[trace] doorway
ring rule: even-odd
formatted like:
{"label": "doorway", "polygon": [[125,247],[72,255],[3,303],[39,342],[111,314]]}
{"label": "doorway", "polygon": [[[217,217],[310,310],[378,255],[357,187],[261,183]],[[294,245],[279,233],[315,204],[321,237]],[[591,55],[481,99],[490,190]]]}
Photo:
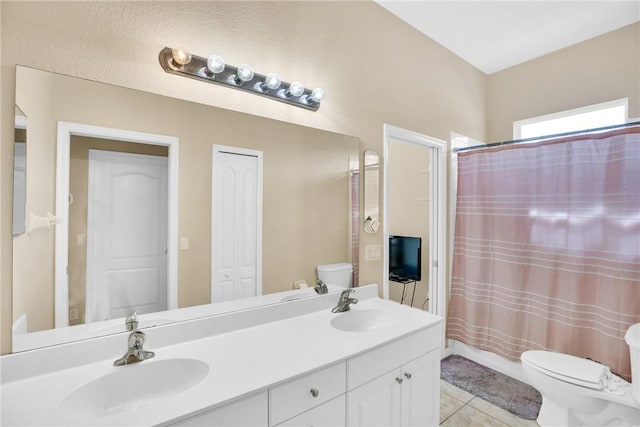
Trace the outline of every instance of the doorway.
{"label": "doorway", "polygon": [[[168,213],[167,198],[168,158],[164,156],[89,149],[86,226],[86,272],[85,323],[127,316],[134,307],[138,314],[150,313],[167,310],[167,219]],[[75,243],[81,243],[82,237],[79,233]],[[75,242],[72,235],[70,246]],[[73,226],[73,214],[70,221]]]}
{"label": "doorway", "polygon": [[[178,138],[168,136],[66,122],[58,122],[56,174],[56,215],[61,221],[56,227],[55,242],[55,328],[69,326],[70,322],[69,291],[69,265],[70,205],[73,201],[73,196],[70,190],[71,144],[72,137],[85,137],[132,143],[167,147],[167,181],[166,202],[167,206],[166,233],[166,272],[162,272],[166,278],[166,309],[177,309],[177,248],[178,200],[177,196],[178,186]],[[76,236],[80,244],[83,237]]]}
{"label": "doorway", "polygon": [[[445,251],[445,156],[446,142],[408,130],[385,124],[383,145],[385,163],[383,197],[383,296],[388,299],[392,292],[398,293],[398,289],[391,291],[390,286],[404,288],[404,303],[411,303],[406,294],[411,293],[409,297],[413,297],[413,287],[420,287],[419,283],[402,284],[398,283],[389,284],[389,237],[396,234],[409,235],[405,237],[422,237],[422,251],[428,253],[423,256],[421,283],[425,283],[421,294],[416,288],[416,295],[422,295],[421,299],[416,296],[412,305],[440,316],[446,316]],[[403,195],[398,194],[390,180],[392,176],[391,172],[400,169],[409,170],[401,186]],[[418,163],[412,169],[403,163],[403,158],[410,158]],[[400,221],[396,221],[394,230],[394,212],[398,218],[403,209],[409,209]],[[408,206],[403,206],[391,205],[393,200],[405,200]],[[415,225],[406,228],[406,218],[410,218]]]}
{"label": "doorway", "polygon": [[263,153],[260,151],[213,144],[212,161],[211,258],[211,302],[214,303],[262,295],[262,211]]}

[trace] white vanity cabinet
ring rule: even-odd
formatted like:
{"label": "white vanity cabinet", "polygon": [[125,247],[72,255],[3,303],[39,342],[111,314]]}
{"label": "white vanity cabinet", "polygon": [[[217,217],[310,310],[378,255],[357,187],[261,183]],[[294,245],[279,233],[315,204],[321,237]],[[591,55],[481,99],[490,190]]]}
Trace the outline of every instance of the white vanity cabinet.
{"label": "white vanity cabinet", "polygon": [[173,425],[178,426],[227,426],[314,427],[421,426],[437,426],[439,419],[440,326],[435,326],[403,337],[341,362],[311,372],[272,387],[265,391],[193,417]]}
{"label": "white vanity cabinet", "polygon": [[[120,334],[0,358],[2,398],[1,425],[46,425],[57,426],[80,425],[110,426],[119,425],[258,427],[437,426],[439,415],[439,371],[443,326],[442,319],[425,312],[377,298],[378,286],[371,285],[357,288],[358,305],[349,313],[336,315],[332,311],[337,295],[266,306],[262,308],[163,326],[149,331],[149,348],[156,352],[156,358],[129,367],[114,368],[112,357],[95,356],[84,364],[75,354],[99,355],[113,348],[121,349],[124,336]],[[148,384],[134,404],[117,406],[111,395],[130,383]],[[82,405],[67,405],[68,398],[82,394]],[[96,393],[76,393],[88,384],[95,384]],[[199,360],[197,372],[184,368],[193,365],[182,359]],[[168,366],[166,375],[157,373],[162,366]]]}
{"label": "white vanity cabinet", "polygon": [[342,400],[342,405],[336,414],[336,407],[340,402],[334,398],[345,395],[346,387],[346,361],[316,371],[269,389],[269,426],[275,426],[312,425],[317,427],[322,425],[335,426],[337,421],[342,420],[341,425],[344,425],[344,415],[345,411],[344,398]]}
{"label": "white vanity cabinet", "polygon": [[352,427],[381,426],[437,426],[439,422],[439,375],[440,369],[439,332],[438,328],[430,328],[391,343],[352,359],[348,362],[347,426]]}
{"label": "white vanity cabinet", "polygon": [[277,425],[277,427],[338,427],[345,426],[346,418],[346,400],[345,393],[308,411]]}
{"label": "white vanity cabinet", "polygon": [[207,412],[205,412],[170,425],[183,427],[187,426],[192,427],[209,427],[214,426],[237,427],[245,427],[249,426],[256,427],[267,427],[268,411],[268,399],[267,392],[266,391],[247,397],[243,398]]}

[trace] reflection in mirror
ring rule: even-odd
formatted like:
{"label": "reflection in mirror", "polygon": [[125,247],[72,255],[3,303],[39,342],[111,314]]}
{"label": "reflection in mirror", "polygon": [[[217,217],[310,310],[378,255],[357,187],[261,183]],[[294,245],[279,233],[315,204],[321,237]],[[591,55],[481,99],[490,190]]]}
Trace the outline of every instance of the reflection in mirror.
{"label": "reflection in mirror", "polygon": [[13,236],[25,232],[26,212],[25,208],[26,204],[26,153],[27,131],[27,117],[17,104],[15,110],[14,152],[14,180],[13,203]]}
{"label": "reflection in mirror", "polygon": [[74,325],[127,316],[134,309],[140,314],[167,310],[167,236],[169,208],[167,204],[169,147],[165,146],[103,139],[72,135],[70,141],[69,184],[68,205],[68,308],[61,307],[69,312],[68,324]]}
{"label": "reflection in mirror", "polygon": [[[125,331],[124,318],[130,311],[138,310],[140,328],[271,303],[278,303],[316,295],[312,288],[293,290],[294,282],[316,283],[316,265],[350,261],[357,269],[359,209],[358,198],[359,139],[264,118],[18,66],[16,73],[16,102],[29,117],[30,153],[26,199],[28,212],[55,212],[57,226],[39,228],[29,235],[15,235],[13,293],[14,351]],[[212,304],[211,261],[217,238],[212,231],[212,190],[216,173],[212,164],[212,146],[220,145],[263,152],[262,240],[261,273],[262,289],[254,297]],[[152,141],[147,148],[129,134],[175,138],[176,216],[173,233],[163,202],[167,197],[166,187],[156,187],[150,182],[164,179],[142,168],[143,160],[169,159],[169,176],[172,169],[172,149]],[[171,305],[171,291],[161,283],[171,278],[171,269],[176,276],[175,305]],[[60,128],[67,129],[68,151],[60,156]],[[86,129],[104,129],[121,136],[108,138],[92,134]],[[119,189],[107,209],[101,197],[115,188]],[[66,311],[62,316],[71,326],[55,328],[61,310]],[[136,165],[134,174],[120,174],[126,164]],[[60,162],[67,161],[68,179],[61,175]],[[173,250],[176,254],[176,268],[166,263]],[[222,199],[225,203],[238,195],[233,192]],[[120,227],[97,230],[106,223]],[[63,245],[54,239],[64,234]],[[144,276],[141,271],[153,271]]]}
{"label": "reflection in mirror", "polygon": [[364,222],[363,228],[366,233],[376,233],[380,227],[379,212],[379,157],[376,151],[370,150],[366,150],[364,154]]}

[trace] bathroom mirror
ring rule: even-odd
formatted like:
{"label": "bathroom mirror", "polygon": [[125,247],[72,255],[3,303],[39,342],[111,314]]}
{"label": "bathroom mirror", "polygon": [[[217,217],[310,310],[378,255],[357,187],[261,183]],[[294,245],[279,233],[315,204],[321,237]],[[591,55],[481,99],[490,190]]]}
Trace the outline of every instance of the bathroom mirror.
{"label": "bathroom mirror", "polygon": [[380,227],[379,214],[379,172],[380,168],[379,161],[379,157],[376,151],[370,150],[364,151],[364,219],[363,228],[366,233],[376,233]]}
{"label": "bathroom mirror", "polygon": [[14,178],[13,201],[13,236],[25,232],[26,214],[25,206],[26,200],[26,153],[27,131],[27,118],[23,111],[16,104],[15,109],[14,151]]}
{"label": "bathroom mirror", "polygon": [[[88,264],[92,239],[88,224],[91,210],[87,188],[97,151],[168,159],[169,181],[174,173],[176,216],[159,221],[175,221],[173,237],[154,245],[161,257],[169,258],[174,250],[176,267],[167,262],[157,268],[177,271],[176,310],[169,305],[157,309],[154,322],[141,324],[150,326],[291,299],[278,296],[281,292],[291,292],[295,282],[305,282],[310,288],[316,283],[316,265],[352,261],[352,254],[357,253],[359,206],[357,202],[359,167],[359,140],[353,137],[139,91],[19,66],[16,71],[16,101],[29,119],[29,152],[27,172],[26,210],[40,216],[54,215],[49,225],[13,237],[13,300],[14,342],[17,333],[55,335],[58,343],[123,331],[121,318],[84,324],[87,308],[91,304],[88,278],[97,267]],[[212,148],[214,144],[261,152],[263,157],[262,182],[262,298],[248,298],[251,302],[231,301],[211,305],[212,201]],[[123,300],[128,309],[136,309],[144,289],[117,297],[109,293],[94,299]],[[68,307],[68,326],[55,328],[57,300],[65,299]],[[149,135],[175,141],[176,145],[164,146],[156,141],[144,146],[135,135]],[[66,288],[57,285],[56,276],[65,270],[56,266],[56,261],[68,256]],[[141,220],[134,231],[144,228],[152,235],[161,228],[151,220]],[[65,214],[56,201],[56,186],[67,190]],[[156,194],[152,189],[142,191],[141,180],[132,178],[140,199]],[[69,147],[67,158],[58,153],[60,137],[66,133]],[[65,226],[68,237],[61,250],[55,237]],[[111,137],[95,136],[91,129],[110,129]],[[82,328],[82,335],[69,332],[75,329]],[[130,247],[122,247],[117,253],[129,251]]]}

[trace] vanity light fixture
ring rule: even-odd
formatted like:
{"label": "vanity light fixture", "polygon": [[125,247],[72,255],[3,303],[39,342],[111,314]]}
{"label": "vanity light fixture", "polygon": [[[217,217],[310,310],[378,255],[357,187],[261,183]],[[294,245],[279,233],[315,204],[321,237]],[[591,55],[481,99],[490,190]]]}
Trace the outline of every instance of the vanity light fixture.
{"label": "vanity light fixture", "polygon": [[[225,63],[223,58],[217,55],[212,55],[207,58],[206,70],[207,74],[212,75],[218,74],[222,72],[225,68]],[[174,58],[175,60],[175,55]],[[183,65],[185,64],[180,64]]]}
{"label": "vanity light fixture", "polygon": [[299,81],[293,81],[289,86],[289,88],[285,91],[285,95],[289,98],[294,97],[299,97],[303,94],[305,89],[303,84]]}
{"label": "vanity light fixture", "polygon": [[267,74],[263,83],[261,83],[260,87],[263,91],[267,92],[271,90],[275,90],[279,88],[280,87],[282,82],[281,79],[278,74],[274,73],[269,73],[271,74]]}
{"label": "vanity light fixture", "polygon": [[321,102],[327,96],[323,88],[307,89],[299,80],[289,83],[282,81],[278,74],[270,73],[265,76],[254,72],[249,65],[245,64],[235,67],[224,63],[224,59],[218,55],[212,55],[206,58],[194,55],[186,48],[182,46],[172,48],[166,47],[159,53],[159,62],[165,72],[206,82],[223,85],[255,94],[317,112]]}

